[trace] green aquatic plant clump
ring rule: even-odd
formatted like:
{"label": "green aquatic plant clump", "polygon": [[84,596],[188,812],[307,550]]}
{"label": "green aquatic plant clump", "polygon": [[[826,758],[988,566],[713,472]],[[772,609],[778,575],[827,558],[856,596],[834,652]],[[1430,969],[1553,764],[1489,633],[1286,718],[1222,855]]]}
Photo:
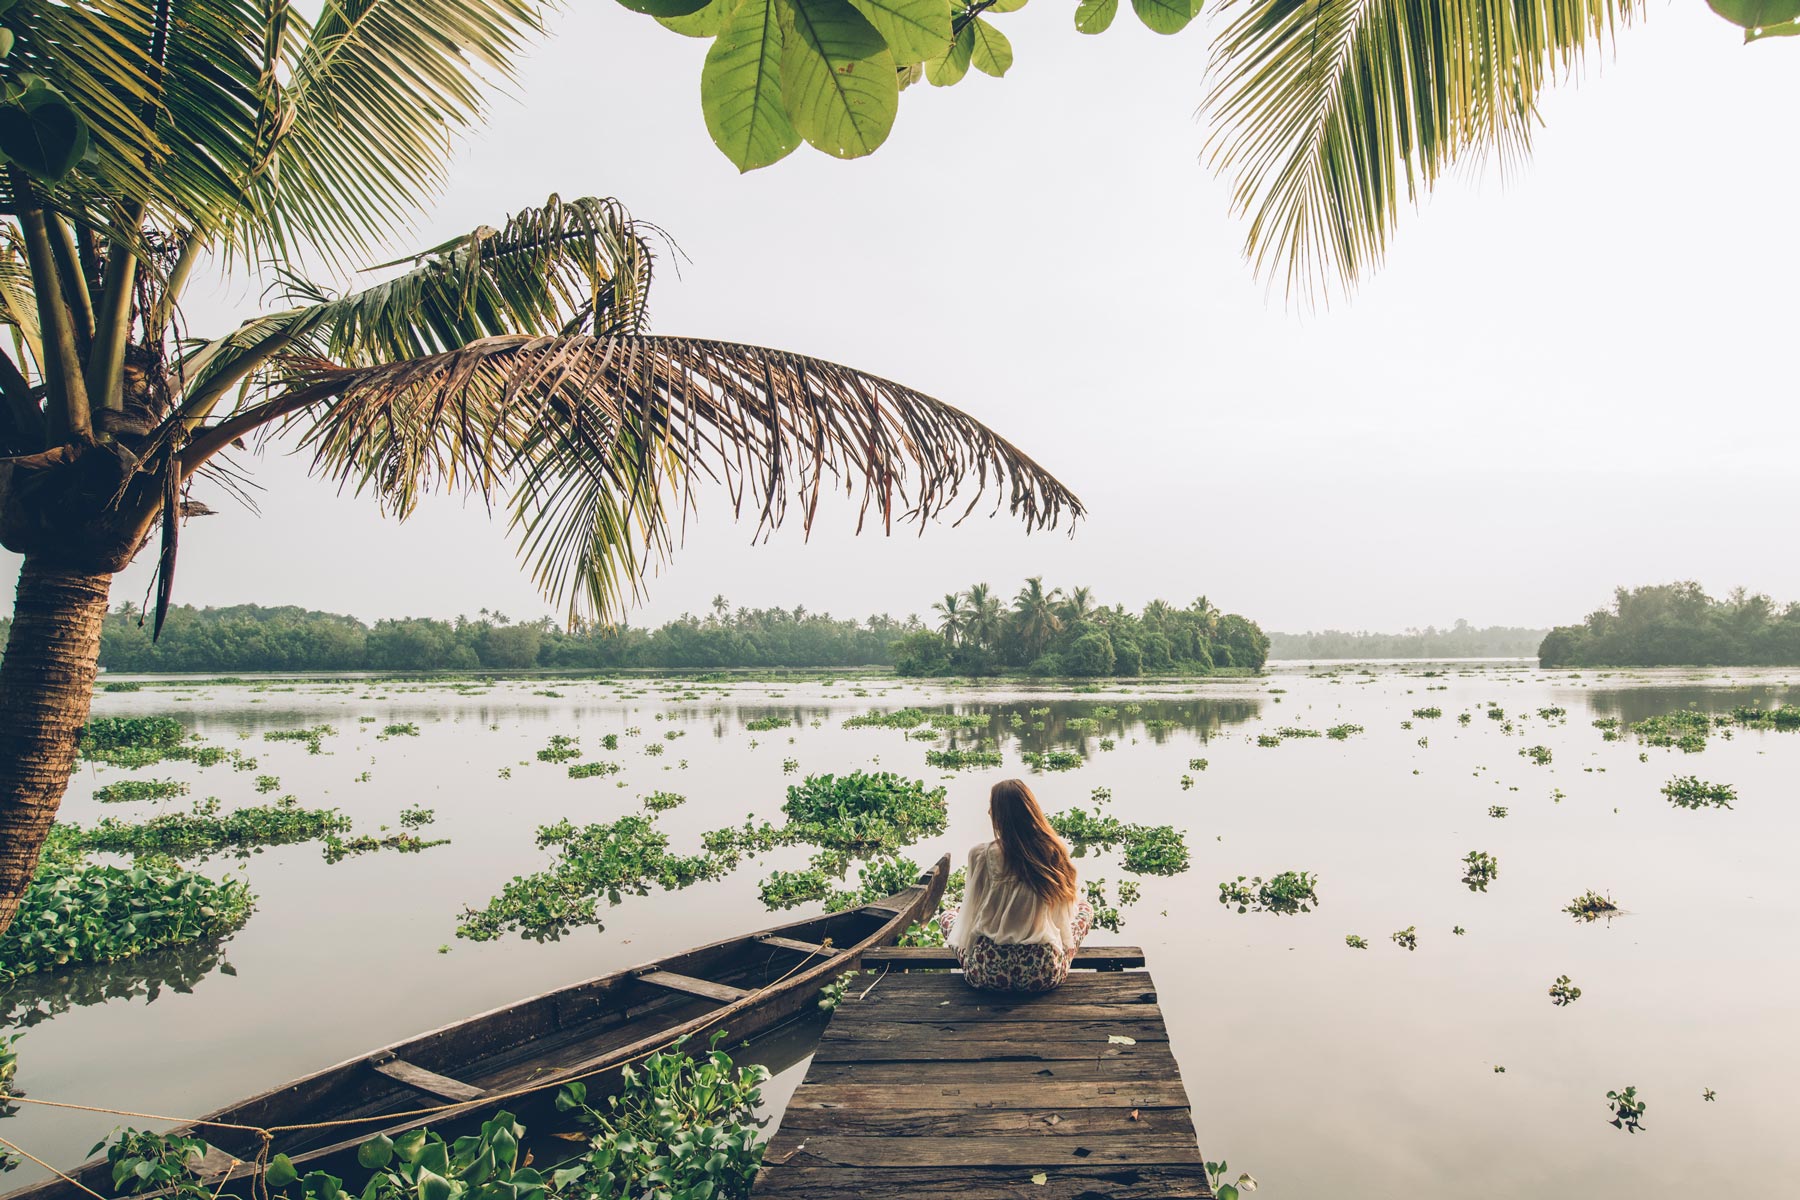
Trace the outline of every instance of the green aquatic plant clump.
{"label": "green aquatic plant clump", "polygon": [[456,928],[457,937],[486,942],[513,931],[534,940],[554,940],[578,925],[599,925],[598,909],[601,898],[616,905],[625,894],[648,895],[652,884],[673,890],[720,875],[727,865],[712,854],[686,856],[670,854],[668,837],[655,828],[654,817],[633,814],[612,822],[577,826],[566,820],[538,828],[538,847],[557,851],[556,861],[546,870],[514,877],[482,909],[466,908]]}
{"label": "green aquatic plant clump", "polygon": [[922,838],[944,832],[948,815],[946,791],[889,772],[871,773],[856,771],[843,776],[811,776],[788,788],[783,810],[789,821],[789,834],[793,840],[867,857],[890,854]]}
{"label": "green aquatic plant clump", "polygon": [[1000,751],[982,748],[953,748],[937,749],[928,749],[925,756],[926,764],[931,767],[948,770],[971,769],[1003,765],[1004,760]]}
{"label": "green aquatic plant clump", "polygon": [[1553,759],[1553,754],[1549,747],[1542,745],[1535,745],[1530,747],[1520,749],[1518,753],[1522,756],[1529,758],[1536,765],[1549,765]]}
{"label": "green aquatic plant clump", "polygon": [[[639,1068],[625,1068],[623,1092],[602,1111],[586,1106],[585,1087],[579,1082],[565,1085],[556,1096],[556,1108],[591,1129],[589,1149],[578,1161],[551,1174],[548,1189],[563,1200],[619,1200],[626,1197],[660,1200],[727,1200],[748,1196],[766,1151],[756,1116],[762,1103],[760,1087],[770,1076],[763,1066],[738,1067],[720,1045],[728,1033],[714,1032],[706,1055],[689,1055],[685,1038],[650,1056]],[[515,1187],[504,1192],[470,1191],[466,1200],[534,1200],[532,1192]],[[376,1197],[371,1200],[409,1200],[416,1193],[402,1189],[393,1197]]]}
{"label": "green aquatic plant clump", "polygon": [[1308,872],[1286,871],[1266,881],[1259,877],[1238,877],[1234,880],[1219,883],[1219,901],[1222,905],[1235,906],[1238,913],[1263,912],[1291,915],[1308,913],[1319,904],[1316,889],[1317,876]]}
{"label": "green aquatic plant clump", "polygon": [[850,717],[841,724],[844,729],[881,728],[907,730],[922,725],[926,720],[926,714],[921,710],[909,707],[884,713],[871,712]]}
{"label": "green aquatic plant clump", "polygon": [[328,724],[321,724],[317,726],[291,730],[266,731],[263,735],[264,740],[270,742],[299,742],[306,745],[309,754],[317,755],[323,753],[323,738],[336,735],[336,729]]}
{"label": "green aquatic plant clump", "polygon": [[174,780],[121,780],[96,788],[94,798],[101,803],[110,804],[161,800],[178,798],[189,793],[189,784]]}
{"label": "green aquatic plant clump", "polygon": [[1042,771],[1064,771],[1078,768],[1085,764],[1085,758],[1077,752],[1062,750],[1051,750],[1041,752],[1027,751],[1022,754],[1023,760],[1035,769]]}
{"label": "green aquatic plant clump", "polygon": [[825,899],[833,890],[834,880],[825,871],[818,868],[810,868],[802,871],[775,871],[759,883],[759,893],[765,907],[771,910],[784,910],[806,903]]}
{"label": "green aquatic plant clump", "polygon": [[1714,719],[1704,713],[1692,710],[1682,710],[1673,713],[1658,715],[1628,725],[1629,731],[1639,739],[1640,743],[1654,747],[1674,747],[1685,753],[1695,753],[1705,750]]}
{"label": "green aquatic plant clump", "polygon": [[1754,729],[1789,731],[1800,730],[1800,705],[1783,704],[1772,708],[1763,708],[1759,706],[1736,706],[1731,713],[1732,720],[1742,727]]}
{"label": "green aquatic plant clump", "polygon": [[837,912],[884,900],[911,886],[921,873],[918,865],[910,859],[897,856],[867,864],[859,869],[859,885],[856,889],[834,891],[824,897],[827,912]]}
{"label": "green aquatic plant clump", "polygon": [[1604,896],[1590,889],[1570,902],[1563,910],[1578,919],[1590,922],[1619,911],[1619,907],[1610,896]]}
{"label": "green aquatic plant clump", "polygon": [[644,808],[652,812],[662,812],[678,807],[686,802],[686,797],[680,794],[662,791],[656,791],[645,797],[643,801]]}
{"label": "green aquatic plant clump", "polygon": [[786,716],[776,715],[769,715],[748,721],[745,725],[746,730],[753,732],[764,732],[784,728],[793,724],[792,719]]}
{"label": "green aquatic plant clump", "polygon": [[581,754],[578,739],[565,735],[552,735],[547,746],[536,752],[536,757],[539,761],[551,763],[560,763],[579,758]]}
{"label": "green aquatic plant clump", "polygon": [[1333,740],[1343,741],[1356,734],[1363,732],[1363,726],[1357,724],[1345,723],[1330,727],[1326,731],[1326,736]]}
{"label": "green aquatic plant clump", "polygon": [[1712,807],[1732,808],[1737,795],[1732,785],[1707,783],[1694,776],[1677,777],[1664,785],[1660,791],[1676,808],[1697,809]]}
{"label": "green aquatic plant clump", "polygon": [[140,759],[143,754],[159,754],[178,750],[187,738],[187,731],[180,721],[166,716],[145,717],[103,717],[90,719],[78,738],[78,752],[85,760],[129,766],[146,765]]}
{"label": "green aquatic plant clump", "polygon": [[1073,846],[1076,855],[1081,856],[1090,847],[1110,848],[1118,845],[1124,849],[1123,864],[1126,870],[1139,874],[1170,876],[1184,872],[1189,866],[1188,850],[1182,834],[1171,826],[1149,826],[1124,822],[1112,816],[1079,808],[1048,814],[1053,829]]}
{"label": "green aquatic plant clump", "polygon": [[80,850],[136,855],[155,854],[186,858],[228,850],[246,851],[261,847],[305,842],[350,829],[350,819],[336,809],[307,809],[290,796],[271,805],[249,806],[221,815],[217,800],[200,801],[190,812],[165,812],[138,823],[107,816],[91,828],[69,825],[65,836]]}
{"label": "green aquatic plant clump", "polygon": [[1492,855],[1481,851],[1470,851],[1462,860],[1464,871],[1461,880],[1471,891],[1486,892],[1489,884],[1498,878],[1498,862]]}
{"label": "green aquatic plant clump", "polygon": [[617,773],[622,769],[618,764],[607,761],[594,761],[569,765],[566,771],[570,779],[582,779],[603,777]]}
{"label": "green aquatic plant clump", "polygon": [[252,912],[254,897],[242,879],[215,879],[165,862],[145,861],[128,868],[87,863],[66,837],[46,853],[11,925],[0,936],[0,981],[10,982],[24,975],[62,965],[111,962],[223,935],[240,928]]}

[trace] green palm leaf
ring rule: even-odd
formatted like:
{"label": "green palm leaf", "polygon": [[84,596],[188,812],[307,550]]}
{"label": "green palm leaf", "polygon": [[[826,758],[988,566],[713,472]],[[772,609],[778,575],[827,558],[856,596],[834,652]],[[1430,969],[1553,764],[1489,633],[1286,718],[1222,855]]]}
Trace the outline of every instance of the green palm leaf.
{"label": "green palm leaf", "polygon": [[1644,0],[1227,0],[1222,9],[1233,16],[1214,46],[1211,69],[1216,81],[1205,106],[1219,123],[1207,150],[1211,163],[1234,178],[1234,205],[1252,218],[1246,250],[1260,273],[1283,274],[1288,292],[1317,296],[1338,282],[1348,286],[1381,258],[1402,202],[1413,199],[1464,153],[1486,148],[1511,156],[1527,148],[1539,90],[1580,62],[1588,45],[1640,14]]}

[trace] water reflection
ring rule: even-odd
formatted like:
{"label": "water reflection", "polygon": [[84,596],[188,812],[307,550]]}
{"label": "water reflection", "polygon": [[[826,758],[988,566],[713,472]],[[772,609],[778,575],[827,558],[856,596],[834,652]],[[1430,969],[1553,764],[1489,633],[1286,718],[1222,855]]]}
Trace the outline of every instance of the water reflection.
{"label": "water reflection", "polygon": [[0,991],[0,1029],[29,1028],[75,1009],[121,999],[154,1003],[166,993],[187,994],[214,972],[229,976],[237,973],[225,957],[226,936],[115,962],[33,972]]}
{"label": "water reflection", "polygon": [[1588,701],[1596,716],[1613,716],[1625,725],[1677,711],[1689,710],[1714,714],[1727,713],[1740,706],[1770,707],[1779,704],[1793,704],[1800,700],[1800,687],[1778,684],[1733,687],[1709,685],[1703,680],[1688,684],[1596,689],[1588,693]]}

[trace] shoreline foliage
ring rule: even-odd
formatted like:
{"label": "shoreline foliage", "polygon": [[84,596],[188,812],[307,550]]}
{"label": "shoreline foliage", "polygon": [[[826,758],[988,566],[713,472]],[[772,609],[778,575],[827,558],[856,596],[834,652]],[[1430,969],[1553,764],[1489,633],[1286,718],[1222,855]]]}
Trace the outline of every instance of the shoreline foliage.
{"label": "shoreline foliage", "polygon": [[1544,636],[1537,653],[1541,668],[1696,666],[1800,666],[1800,601],[1779,606],[1767,595],[1736,588],[1724,599],[1714,599],[1697,583],[1688,581],[1615,590],[1612,606],[1590,613],[1581,624],[1555,627]]}

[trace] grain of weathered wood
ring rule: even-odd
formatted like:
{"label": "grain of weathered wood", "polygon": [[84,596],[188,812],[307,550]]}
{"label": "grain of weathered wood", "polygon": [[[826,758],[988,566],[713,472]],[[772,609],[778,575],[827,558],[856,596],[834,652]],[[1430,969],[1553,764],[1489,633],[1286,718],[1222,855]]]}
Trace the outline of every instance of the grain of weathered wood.
{"label": "grain of weathered wood", "polygon": [[960,1133],[947,1137],[809,1135],[798,1142],[790,1157],[776,1165],[865,1167],[1018,1166],[1030,1172],[1072,1165],[1196,1165],[1202,1162],[1194,1137],[1188,1134],[1153,1134],[1132,1132],[1055,1140],[1009,1134],[971,1135]]}
{"label": "grain of weathered wood", "polygon": [[375,1070],[390,1078],[429,1095],[453,1102],[473,1101],[486,1094],[482,1089],[425,1069],[401,1058],[372,1064]]}
{"label": "grain of weathered wood", "polygon": [[1021,1137],[1090,1137],[1101,1134],[1178,1133],[1194,1139],[1192,1119],[1186,1107],[1069,1107],[1063,1108],[892,1110],[867,1110],[852,1108],[790,1108],[782,1118],[781,1131],[794,1136],[827,1133],[855,1136],[919,1137],[1009,1134]]}
{"label": "grain of weathered wood", "polygon": [[1034,1184],[1031,1171],[1014,1168],[879,1169],[786,1167],[768,1170],[758,1182],[755,1197],[803,1197],[807,1200],[919,1200],[931,1197],[954,1197],[958,1200],[1209,1200],[1213,1195],[1200,1168],[1185,1166],[1142,1168],[1120,1167],[1067,1167],[1045,1172],[1045,1184]]}
{"label": "grain of weathered wood", "polygon": [[699,996],[722,1003],[732,1003],[750,994],[746,990],[669,971],[657,970],[638,975],[639,982]]}
{"label": "grain of weathered wood", "polygon": [[[768,1149],[754,1195],[832,1200],[944,1196],[964,1200],[1178,1200],[1210,1197],[1185,1091],[1149,975],[1141,971],[1076,972],[1057,991],[1035,996],[982,993],[966,987],[959,974],[918,970],[939,958],[913,953],[889,956],[872,991],[851,990],[836,1011]],[[1096,948],[1096,962],[1129,959],[1136,950]]]}
{"label": "grain of weathered wood", "polygon": [[762,944],[812,955],[823,955],[833,953],[830,949],[820,944],[776,935],[764,935],[757,940]]}
{"label": "grain of weathered wood", "polygon": [[1168,1058],[1131,1058],[1113,1058],[1100,1060],[1086,1059],[1047,1062],[1030,1060],[985,1062],[972,1060],[949,1060],[927,1064],[912,1062],[813,1063],[808,1075],[808,1084],[911,1084],[927,1077],[932,1083],[955,1084],[985,1083],[1004,1084],[1016,1090],[1051,1082],[1151,1082],[1171,1079],[1171,1066]]}

